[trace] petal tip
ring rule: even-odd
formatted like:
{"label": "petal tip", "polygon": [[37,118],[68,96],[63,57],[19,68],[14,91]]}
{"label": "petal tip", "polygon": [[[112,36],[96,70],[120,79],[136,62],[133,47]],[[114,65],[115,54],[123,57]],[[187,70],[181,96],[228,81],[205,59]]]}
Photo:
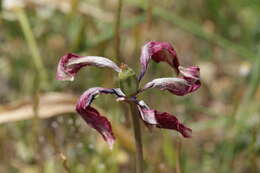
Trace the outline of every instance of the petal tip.
{"label": "petal tip", "polygon": [[192,138],[192,129],[185,127],[182,131],[181,133],[184,138]]}
{"label": "petal tip", "polygon": [[108,141],[107,139],[108,146],[110,150],[113,150],[115,140],[114,142],[114,139],[109,139]]}
{"label": "petal tip", "polygon": [[170,43],[166,42],[150,41],[151,42],[147,42],[142,48],[140,60],[141,66],[141,73],[138,78],[139,82],[141,80],[147,70],[150,59],[151,59],[157,63],[161,62],[165,62],[169,64],[175,70],[177,74],[179,74],[178,65],[179,67],[179,62],[176,51],[175,50]]}
{"label": "petal tip", "polygon": [[65,81],[74,81],[74,76],[64,75],[60,76],[62,75],[56,75],[56,80]]}

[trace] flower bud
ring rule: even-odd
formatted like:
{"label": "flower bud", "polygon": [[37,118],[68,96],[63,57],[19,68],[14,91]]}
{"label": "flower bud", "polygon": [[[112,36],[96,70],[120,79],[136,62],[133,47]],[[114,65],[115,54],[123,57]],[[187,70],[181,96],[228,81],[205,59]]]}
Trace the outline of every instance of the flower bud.
{"label": "flower bud", "polygon": [[126,65],[124,63],[121,67],[122,71],[118,73],[119,75],[119,83],[121,90],[127,95],[125,96],[130,96],[135,93],[137,92],[138,88],[138,82],[137,77],[134,71]]}

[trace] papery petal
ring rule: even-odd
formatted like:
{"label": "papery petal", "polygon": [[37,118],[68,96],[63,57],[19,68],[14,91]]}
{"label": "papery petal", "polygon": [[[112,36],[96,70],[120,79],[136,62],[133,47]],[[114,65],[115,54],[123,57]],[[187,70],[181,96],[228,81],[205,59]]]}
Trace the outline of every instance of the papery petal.
{"label": "papery petal", "polygon": [[112,129],[111,125],[108,119],[100,114],[97,110],[90,106],[86,107],[82,107],[79,105],[77,105],[76,109],[77,111],[85,121],[88,124],[93,128],[97,130],[108,144],[110,149],[112,149],[115,139]]}
{"label": "papery petal", "polygon": [[196,66],[191,66],[186,68],[181,66],[178,67],[178,68],[180,72],[184,77],[184,79],[185,79],[191,83],[200,80],[200,68]]}
{"label": "papery petal", "polygon": [[179,63],[176,52],[170,43],[164,42],[159,42],[151,41],[153,42],[149,42],[142,47],[141,58],[140,56],[141,70],[141,74],[140,74],[138,79],[141,80],[147,70],[150,59],[151,59],[158,63],[162,61],[167,63],[174,68],[174,69],[178,74],[179,72],[178,68],[179,64]]}
{"label": "papery petal", "polygon": [[56,78],[59,80],[70,80],[70,81],[74,80],[74,77],[76,74],[82,67],[87,66],[107,67],[111,68],[118,72],[122,71],[121,70],[114,62],[108,59],[103,57],[93,56],[80,56],[76,54],[72,53],[68,53],[62,57],[61,58],[58,64],[57,73],[57,74]]}
{"label": "papery petal", "polygon": [[110,122],[95,109],[92,107],[90,105],[97,95],[102,94],[115,94],[115,95],[120,98],[125,96],[122,95],[124,94],[119,88],[115,89],[111,89],[98,87],[94,87],[89,89],[82,94],[78,101],[76,106],[76,110],[87,123],[88,124],[99,132],[107,142],[111,148],[114,142],[115,138],[113,134]]}
{"label": "papery petal", "polygon": [[120,88],[114,88],[113,90],[116,95],[120,98],[121,97],[125,97],[126,96]]}
{"label": "papery petal", "polygon": [[171,129],[175,130],[179,132],[184,136],[182,137],[191,137],[191,134],[192,130],[181,123],[179,121],[175,116],[170,114],[166,112],[160,112],[156,110],[155,111],[155,115],[156,121],[159,123],[156,125],[158,128]]}
{"label": "papery petal", "polygon": [[191,137],[191,129],[185,126],[181,123],[179,121],[175,116],[170,114],[166,112],[160,112],[156,110],[152,109],[150,109],[142,100],[136,103],[141,116],[146,125],[151,125],[155,126],[159,128],[171,129],[175,130],[179,132],[185,137]]}
{"label": "papery petal", "polygon": [[[90,88],[83,93],[79,99],[77,104],[81,106],[81,107],[85,107],[89,106],[94,99],[95,97],[96,96],[100,94],[114,94],[118,96],[118,97],[122,97],[117,93],[116,94],[115,89],[111,89],[99,87],[92,87],[94,88]],[[119,91],[117,92],[121,91],[123,93],[120,89],[116,89]]]}
{"label": "papery petal", "polygon": [[191,66],[186,68],[181,66],[179,66],[180,73],[183,75],[183,79],[184,79],[188,82],[190,86],[189,91],[189,93],[192,92],[196,91],[199,87],[200,89],[201,84],[200,79],[200,68],[196,66]]}
{"label": "papery petal", "polygon": [[185,95],[194,91],[200,87],[200,82],[198,81],[197,83],[191,84],[186,80],[182,78],[157,78],[147,83],[140,91],[140,92],[150,88],[158,88],[162,90],[167,90],[172,93],[176,95],[181,96]]}
{"label": "papery petal", "polygon": [[142,99],[141,102],[140,100],[137,104],[138,109],[143,120],[144,121],[149,124],[152,125],[153,125],[157,124],[156,117],[155,119],[155,114],[154,110],[150,109],[145,103]]}

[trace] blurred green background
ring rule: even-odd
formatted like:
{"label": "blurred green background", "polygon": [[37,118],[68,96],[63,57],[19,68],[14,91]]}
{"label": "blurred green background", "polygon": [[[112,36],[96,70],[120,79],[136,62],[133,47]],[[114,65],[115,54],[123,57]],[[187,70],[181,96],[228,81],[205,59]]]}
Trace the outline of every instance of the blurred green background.
{"label": "blurred green background", "polygon": [[[202,86],[198,92],[182,97],[175,96],[155,89],[142,94],[141,98],[149,105],[157,110],[170,112],[175,115],[185,124],[193,129],[193,138],[183,139],[177,132],[157,129],[150,131],[143,126],[143,134],[145,166],[145,173],[224,173],[228,172],[241,173],[260,173],[260,86],[260,0],[111,0],[1,0],[0,19],[0,173],[55,173],[59,172],[72,173],[134,173],[134,146],[128,108],[114,101],[114,96],[101,96],[94,101],[95,107],[110,119],[117,138],[115,147],[111,152],[98,133],[87,126],[74,110],[74,105],[79,95],[89,88],[94,86],[117,87],[115,73],[108,69],[89,68],[81,70],[74,82],[62,82],[55,79],[57,64],[60,57],[70,51],[83,55],[94,55],[107,57],[119,63],[125,62],[138,72],[140,71],[139,58],[142,45],[151,40],[171,42],[176,50],[183,66],[198,65],[201,69]],[[174,76],[174,71],[166,64],[151,63],[142,84],[146,83],[154,78]]]}

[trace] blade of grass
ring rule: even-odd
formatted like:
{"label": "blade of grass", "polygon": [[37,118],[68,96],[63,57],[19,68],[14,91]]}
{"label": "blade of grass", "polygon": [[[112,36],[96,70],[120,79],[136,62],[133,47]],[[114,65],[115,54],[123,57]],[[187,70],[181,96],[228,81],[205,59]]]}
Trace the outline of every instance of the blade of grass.
{"label": "blade of grass", "polygon": [[[97,36],[94,41],[89,41],[88,44],[88,48],[92,48],[98,46],[102,43],[110,40],[113,39],[115,33],[112,31],[114,30],[110,28],[112,27],[107,27],[101,32],[103,33],[99,35],[101,36]],[[141,15],[142,16],[138,16],[134,18],[128,20],[122,24],[122,30],[125,30],[133,27],[145,21],[145,16]]]}
{"label": "blade of grass", "polygon": [[250,77],[248,84],[248,87],[239,105],[235,114],[235,120],[237,124],[235,125],[238,127],[237,130],[238,134],[240,130],[243,129],[242,127],[246,119],[250,117],[249,116],[244,114],[249,111],[247,110],[251,108],[248,106],[252,103],[253,99],[254,96],[259,86],[260,80],[260,50],[259,48],[257,56],[255,60],[254,64]]}
{"label": "blade of grass", "polygon": [[41,57],[39,49],[37,45],[36,40],[32,31],[31,27],[29,23],[28,18],[24,9],[20,8],[16,8],[15,11],[16,14],[25,38],[29,49],[30,51],[32,56],[32,60],[37,73],[39,74],[39,77],[40,87],[46,86],[47,82],[47,74],[43,64],[42,57]]}
{"label": "blade of grass", "polygon": [[[211,42],[221,47],[221,48],[234,51],[235,53],[244,58],[248,58],[251,59],[255,58],[255,56],[253,52],[244,47],[234,43],[233,42],[228,40],[217,34],[213,33],[205,32],[201,26],[201,25],[191,21],[176,14],[171,11],[168,11],[163,8],[158,7],[154,7],[152,13],[153,11],[153,15],[161,18],[171,23],[184,30],[185,31],[189,32],[200,38]],[[130,4],[131,4],[135,5],[143,9],[145,9],[145,8],[144,4],[137,1],[129,0],[126,1]]]}
{"label": "blade of grass", "polygon": [[115,46],[116,58],[118,62],[122,62],[121,53],[121,15],[123,3],[123,0],[118,0],[118,5],[116,13],[115,26]]}
{"label": "blade of grass", "polygon": [[41,123],[39,117],[39,90],[46,86],[47,86],[47,74],[44,67],[38,46],[37,45],[36,40],[33,33],[27,16],[26,13],[23,8],[18,8],[14,9],[20,23],[21,27],[22,30],[30,51],[31,51],[32,59],[34,63],[34,68],[33,66],[32,72],[37,72],[32,74],[34,77],[34,82],[32,82],[33,87],[32,85],[33,90],[32,92],[33,108],[33,112],[34,116],[33,121],[33,126],[32,128],[35,140],[36,148],[36,152],[35,152],[37,159],[37,164],[39,165],[38,170],[39,173],[43,173],[44,171],[44,165],[45,161],[44,160],[43,147],[40,141],[39,142],[39,138],[42,134]]}
{"label": "blade of grass", "polygon": [[256,56],[250,51],[243,47],[228,40],[224,38],[219,35],[213,33],[205,32],[201,26],[200,25],[183,18],[171,12],[168,12],[167,10],[159,8],[155,8],[154,10],[154,14],[157,16],[161,17],[166,20],[176,25],[182,29],[191,33],[195,35],[196,36],[216,44],[221,47],[225,49],[232,50],[239,55],[245,58],[252,58]]}

